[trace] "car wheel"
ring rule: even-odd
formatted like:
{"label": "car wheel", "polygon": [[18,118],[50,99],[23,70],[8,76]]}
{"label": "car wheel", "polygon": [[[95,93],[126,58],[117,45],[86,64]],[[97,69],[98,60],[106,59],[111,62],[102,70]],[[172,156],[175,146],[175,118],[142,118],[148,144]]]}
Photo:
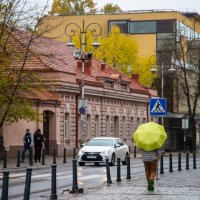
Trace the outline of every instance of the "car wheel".
{"label": "car wheel", "polygon": [[95,163],[94,162],[95,166],[99,166],[99,163]]}
{"label": "car wheel", "polygon": [[85,166],[85,162],[79,162],[79,166]]}
{"label": "car wheel", "polygon": [[112,154],[110,165],[113,166],[115,165],[115,154]]}
{"label": "car wheel", "polygon": [[126,153],[125,160],[123,161],[122,162],[123,165],[127,165],[127,159],[128,153]]}

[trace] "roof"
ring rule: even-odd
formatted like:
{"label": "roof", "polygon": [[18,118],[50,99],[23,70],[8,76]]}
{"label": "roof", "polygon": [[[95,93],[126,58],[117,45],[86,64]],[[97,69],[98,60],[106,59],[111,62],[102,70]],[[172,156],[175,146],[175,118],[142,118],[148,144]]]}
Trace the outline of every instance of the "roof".
{"label": "roof", "polygon": [[157,90],[149,88],[148,87],[149,94],[150,92],[151,97],[158,97],[158,95]]}
{"label": "roof", "polygon": [[198,20],[200,20],[200,16],[198,12],[194,11],[192,12],[182,12],[183,15],[187,17],[192,17]]}
{"label": "roof", "polygon": [[59,101],[59,97],[55,94],[51,93],[53,92],[43,91],[28,91],[30,92],[25,92],[27,93],[22,95],[28,98],[33,100],[37,100],[39,99],[43,101]]}
{"label": "roof", "polygon": [[[34,41],[35,42],[31,43],[30,50],[31,57],[26,64],[25,67],[26,70],[37,70],[57,72],[62,72],[75,75],[78,83],[82,78],[82,69],[78,66],[77,61],[73,56],[73,49],[67,48],[65,43],[57,41],[53,39],[42,37],[34,36]],[[85,71],[84,75],[85,85],[103,86],[101,78],[116,80],[120,77],[122,82],[124,82],[128,84],[132,92],[142,93],[149,94],[149,93],[146,87],[139,83],[138,79],[131,79],[126,75],[120,72],[105,64],[104,68],[101,66],[102,62],[96,58],[92,58],[92,64],[88,69],[85,64]],[[14,34],[15,39],[23,46],[27,45],[27,43],[32,36],[31,33],[22,31],[16,30]]]}

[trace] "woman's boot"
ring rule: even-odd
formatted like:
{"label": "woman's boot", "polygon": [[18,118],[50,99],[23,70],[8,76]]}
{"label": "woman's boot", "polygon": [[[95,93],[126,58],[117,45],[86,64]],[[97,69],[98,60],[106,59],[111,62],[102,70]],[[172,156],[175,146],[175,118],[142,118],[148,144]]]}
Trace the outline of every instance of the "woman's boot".
{"label": "woman's boot", "polygon": [[150,191],[154,191],[154,181],[150,180],[148,180],[148,186],[147,190]]}

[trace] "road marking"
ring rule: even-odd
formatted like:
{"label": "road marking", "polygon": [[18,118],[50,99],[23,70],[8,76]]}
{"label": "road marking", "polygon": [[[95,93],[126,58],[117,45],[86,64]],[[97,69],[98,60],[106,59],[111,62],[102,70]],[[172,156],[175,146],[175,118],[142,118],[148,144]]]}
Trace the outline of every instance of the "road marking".
{"label": "road marking", "polygon": [[[12,173],[13,174],[9,174],[9,178],[14,178],[18,177],[25,176],[25,173],[16,174]],[[0,178],[3,178],[3,174],[2,175],[1,173]]]}
{"label": "road marking", "polygon": [[[57,175],[57,180],[69,178],[72,178],[72,175],[68,175],[64,176],[62,176],[58,177]],[[46,178],[46,180],[50,180],[52,178]]]}

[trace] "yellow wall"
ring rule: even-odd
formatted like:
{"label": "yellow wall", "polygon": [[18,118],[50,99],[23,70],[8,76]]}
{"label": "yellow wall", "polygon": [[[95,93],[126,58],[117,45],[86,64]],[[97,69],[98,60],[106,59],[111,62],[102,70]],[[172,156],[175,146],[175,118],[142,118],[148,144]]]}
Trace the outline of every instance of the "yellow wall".
{"label": "yellow wall", "polygon": [[138,51],[139,56],[147,56],[156,55],[156,34],[139,34],[131,36],[138,42],[139,46],[139,53]]}
{"label": "yellow wall", "polygon": [[[68,41],[68,38],[65,33],[65,28],[67,24],[71,23],[75,23],[79,24],[82,29],[82,25],[83,19],[85,22],[85,28],[88,24],[93,23],[99,23],[102,28],[103,32],[101,35],[106,36],[108,32],[108,20],[130,20],[132,21],[151,20],[177,19],[188,26],[192,28],[194,27],[194,23],[191,18],[187,18],[179,13],[180,12],[173,12],[164,12],[138,13],[116,14],[93,15],[75,16],[48,16],[43,19],[43,23],[39,26],[39,31],[40,33],[47,29],[52,28],[54,28],[52,30],[45,33],[44,36],[52,38],[54,38],[59,41],[66,42]],[[140,47],[139,54],[142,55],[150,55],[155,54],[156,50],[156,35],[154,34],[142,34],[138,35],[133,35],[134,38],[136,38]],[[199,26],[195,29],[200,31],[199,24],[195,24]]]}

